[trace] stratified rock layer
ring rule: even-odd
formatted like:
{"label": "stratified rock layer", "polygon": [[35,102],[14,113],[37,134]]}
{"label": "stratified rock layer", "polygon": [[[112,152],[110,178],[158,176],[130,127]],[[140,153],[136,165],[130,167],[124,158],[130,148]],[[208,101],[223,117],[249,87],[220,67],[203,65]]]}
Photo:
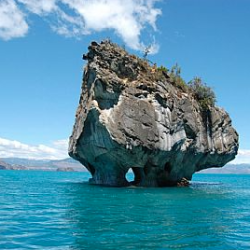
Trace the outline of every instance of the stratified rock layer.
{"label": "stratified rock layer", "polygon": [[235,158],[238,148],[238,135],[232,126],[230,117],[223,109],[216,107],[211,107],[207,110],[203,111],[193,95],[186,93],[171,82],[167,74],[159,80],[156,76],[155,70],[142,60],[128,53],[116,45],[109,42],[103,42],[99,44],[92,42],[88,53],[82,57],[88,61],[84,71],[82,90],[79,105],[77,110],[75,123],[69,145],[69,155],[83,164],[92,175],[90,183],[114,186],[125,186],[131,184],[126,180],[125,175],[131,167],[136,177],[132,184],[143,186],[174,186],[184,178],[190,180],[195,172],[203,169],[223,166],[228,162]]}

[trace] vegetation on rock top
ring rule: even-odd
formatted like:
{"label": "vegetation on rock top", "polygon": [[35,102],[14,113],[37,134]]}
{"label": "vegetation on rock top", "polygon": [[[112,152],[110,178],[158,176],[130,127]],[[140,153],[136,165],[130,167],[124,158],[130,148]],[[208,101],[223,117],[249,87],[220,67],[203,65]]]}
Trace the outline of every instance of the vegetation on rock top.
{"label": "vegetation on rock top", "polygon": [[158,81],[165,81],[167,76],[172,84],[186,93],[192,94],[197,101],[198,101],[201,106],[202,110],[205,111],[209,110],[209,107],[214,107],[216,102],[216,96],[212,88],[208,86],[207,85],[200,77],[194,77],[191,81],[187,82],[181,77],[181,70],[180,65],[176,64],[169,70],[165,67],[163,66],[157,67],[155,63],[153,66],[155,79]]}
{"label": "vegetation on rock top", "polygon": [[[136,76],[132,71],[137,74],[142,76],[144,81],[151,82],[167,82],[171,84],[181,91],[190,95],[200,104],[201,110],[205,112],[209,110],[210,108],[215,106],[216,101],[216,97],[214,91],[199,77],[194,77],[191,81],[187,82],[182,78],[181,73],[181,67],[176,63],[170,70],[164,66],[157,67],[157,64],[150,61],[146,58],[150,52],[149,47],[145,48],[145,52],[142,58],[128,53],[125,48],[121,47],[117,44],[113,43],[110,39],[102,42],[102,44],[105,44],[105,48],[111,51],[116,56],[120,54],[122,58],[121,59],[118,65],[112,65],[113,69],[115,68],[115,71],[122,73],[122,75],[127,77],[131,81],[135,80]],[[131,71],[127,66],[127,61],[131,60],[132,58],[133,64],[133,68]],[[96,46],[96,42],[93,42],[94,46]],[[125,71],[120,69],[126,69],[126,73]],[[92,46],[89,47],[92,48]]]}

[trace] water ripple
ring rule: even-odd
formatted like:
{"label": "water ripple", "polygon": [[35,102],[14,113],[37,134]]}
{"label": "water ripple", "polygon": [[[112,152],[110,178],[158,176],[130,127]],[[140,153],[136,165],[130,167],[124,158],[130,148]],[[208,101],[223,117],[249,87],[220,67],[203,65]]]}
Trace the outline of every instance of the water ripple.
{"label": "water ripple", "polygon": [[52,250],[67,249],[79,250],[84,249],[221,249],[229,250],[234,249],[250,249],[250,188],[247,176],[197,175],[189,188],[164,188],[160,189],[152,188],[110,188],[91,186],[86,183],[89,176],[85,173],[71,173],[0,171],[0,205],[0,249],[48,249]]}

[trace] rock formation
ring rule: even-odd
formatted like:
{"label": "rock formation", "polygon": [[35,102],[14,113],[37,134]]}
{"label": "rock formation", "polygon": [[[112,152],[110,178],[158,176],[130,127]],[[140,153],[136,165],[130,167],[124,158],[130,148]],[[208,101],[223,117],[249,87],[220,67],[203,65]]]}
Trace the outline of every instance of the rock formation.
{"label": "rock formation", "polygon": [[[81,96],[72,135],[69,144],[69,155],[80,162],[88,169],[92,176],[89,183],[114,186],[125,186],[130,184],[142,186],[173,186],[185,179],[190,180],[195,172],[208,168],[224,166],[228,162],[235,158],[238,148],[238,135],[232,126],[230,117],[224,110],[218,107],[210,107],[206,110],[202,109],[200,104],[191,93],[184,91],[173,83],[167,73],[159,75],[155,67],[151,67],[146,61],[128,53],[123,49],[107,40],[100,43],[92,42],[88,49],[88,53],[82,58],[88,61],[84,71]],[[124,177],[131,167],[134,173],[134,180],[131,184]]]}

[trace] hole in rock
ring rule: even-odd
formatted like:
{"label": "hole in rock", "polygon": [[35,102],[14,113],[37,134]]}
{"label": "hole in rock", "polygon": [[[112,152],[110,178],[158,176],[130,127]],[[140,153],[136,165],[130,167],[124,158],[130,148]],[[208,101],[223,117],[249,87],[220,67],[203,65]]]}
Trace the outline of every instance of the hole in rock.
{"label": "hole in rock", "polygon": [[132,182],[133,181],[135,177],[133,172],[131,167],[126,174],[126,176],[125,177],[128,182]]}
{"label": "hole in rock", "polygon": [[138,185],[141,181],[142,178],[141,173],[141,169],[137,167],[134,167],[130,168],[126,175],[126,178],[128,182],[132,185]]}

